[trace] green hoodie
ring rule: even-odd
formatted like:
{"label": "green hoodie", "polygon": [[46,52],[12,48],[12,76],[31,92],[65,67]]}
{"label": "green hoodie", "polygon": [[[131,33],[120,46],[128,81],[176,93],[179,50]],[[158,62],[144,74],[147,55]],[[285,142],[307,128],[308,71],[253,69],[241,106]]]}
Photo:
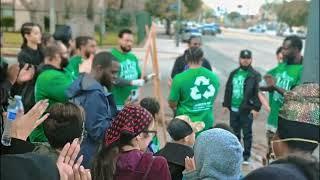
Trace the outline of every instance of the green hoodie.
{"label": "green hoodie", "polygon": [[[35,86],[35,101],[37,102],[41,100],[48,99],[49,101],[49,106],[50,106],[55,103],[60,102],[66,102],[68,99],[65,93],[66,89],[73,83],[71,76],[66,72],[62,70],[57,69],[49,65],[45,65],[42,72],[40,74],[37,79]],[[46,142],[48,141],[44,134],[43,125],[41,124],[31,133],[29,137],[31,142]]]}

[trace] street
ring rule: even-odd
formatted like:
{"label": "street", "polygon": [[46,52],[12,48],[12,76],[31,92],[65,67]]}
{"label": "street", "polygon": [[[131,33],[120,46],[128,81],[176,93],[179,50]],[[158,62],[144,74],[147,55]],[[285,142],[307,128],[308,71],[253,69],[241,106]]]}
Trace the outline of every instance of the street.
{"label": "street", "polygon": [[[229,115],[222,115],[221,111],[225,85],[230,72],[239,66],[238,61],[239,52],[243,49],[248,49],[252,51],[253,55],[253,67],[263,75],[270,69],[276,66],[277,62],[276,63],[275,51],[282,43],[282,38],[262,35],[256,35],[243,32],[224,32],[220,35],[216,36],[203,36],[203,49],[205,53],[205,57],[209,60],[212,66],[213,70],[220,77],[221,88],[216,101],[214,109],[215,123],[222,122],[229,124]],[[175,48],[173,44],[176,43],[172,40],[166,40],[165,44],[163,39],[158,39],[159,63],[161,75],[161,84],[165,105],[165,111],[168,118],[172,117],[172,113],[167,103],[166,99],[169,93],[169,89],[167,83],[168,77],[169,77],[176,57],[183,52],[183,49],[186,48],[186,44],[182,44],[175,53],[171,48]],[[250,166],[243,166],[244,173],[247,173],[256,168],[261,166],[262,158],[265,154],[267,149],[265,132],[266,120],[268,115],[263,108],[262,108],[257,119],[254,120],[253,129],[253,137],[252,162]],[[147,84],[143,91],[143,96],[150,96],[152,93],[150,84]],[[140,58],[145,57],[143,52],[137,53]],[[170,53],[165,53],[170,49]],[[168,47],[162,47],[164,46],[170,46]]]}

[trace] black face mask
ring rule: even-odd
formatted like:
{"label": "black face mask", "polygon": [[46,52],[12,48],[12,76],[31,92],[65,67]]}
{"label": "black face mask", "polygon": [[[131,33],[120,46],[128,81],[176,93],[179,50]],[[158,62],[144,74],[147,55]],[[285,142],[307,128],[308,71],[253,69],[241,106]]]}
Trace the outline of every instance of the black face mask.
{"label": "black face mask", "polygon": [[131,48],[127,48],[123,46],[120,46],[121,50],[126,53],[130,52],[131,50]]}
{"label": "black face mask", "polygon": [[66,67],[67,67],[67,66],[69,63],[68,58],[64,58],[66,57],[61,56],[61,61],[60,65],[62,69]]}
{"label": "black face mask", "polygon": [[295,64],[295,58],[293,57],[289,57],[284,61],[289,65]]}

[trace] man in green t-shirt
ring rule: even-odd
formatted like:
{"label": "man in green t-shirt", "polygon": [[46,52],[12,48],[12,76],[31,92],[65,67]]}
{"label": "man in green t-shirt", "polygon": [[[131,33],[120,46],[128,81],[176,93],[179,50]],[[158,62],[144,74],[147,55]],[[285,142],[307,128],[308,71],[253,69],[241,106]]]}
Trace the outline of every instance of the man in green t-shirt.
{"label": "man in green t-shirt", "polygon": [[188,115],[193,122],[202,121],[205,123],[205,130],[213,127],[214,120],[213,109],[214,102],[219,91],[220,85],[217,75],[213,72],[207,69],[202,67],[203,52],[200,48],[194,47],[188,50],[186,54],[186,58],[189,68],[189,69],[183,72],[176,75],[173,79],[170,94],[168,100],[170,106],[175,113],[175,116],[180,115]]}
{"label": "man in green t-shirt", "polygon": [[231,72],[229,77],[227,81],[224,98],[223,107],[223,113],[230,111],[230,125],[234,131],[240,142],[241,140],[241,130],[243,133],[244,150],[243,155],[244,163],[247,164],[251,155],[252,137],[252,129],[253,119],[256,118],[261,107],[261,103],[258,96],[259,89],[259,83],[261,79],[261,75],[256,71],[255,71],[251,65],[252,61],[252,52],[249,50],[241,50],[239,59],[240,67]]}
{"label": "man in green t-shirt", "polygon": [[272,136],[276,131],[278,126],[278,118],[279,110],[282,106],[283,102],[283,93],[292,89],[300,83],[301,74],[303,69],[301,52],[302,48],[302,42],[300,38],[296,36],[289,36],[283,41],[282,50],[284,62],[277,65],[277,67],[267,72],[267,75],[264,76],[267,86],[265,87],[260,87],[261,90],[269,92],[269,98],[271,110],[268,117],[267,126],[267,134],[269,141]]}
{"label": "man in green t-shirt", "polygon": [[114,82],[114,86],[112,89],[112,93],[116,102],[118,111],[121,110],[126,102],[130,96],[133,101],[137,96],[138,91],[137,90],[139,86],[144,86],[145,80],[141,78],[141,71],[139,65],[138,58],[131,52],[134,41],[133,39],[133,35],[132,31],[128,29],[125,29],[120,31],[118,35],[119,41],[119,48],[113,48],[111,51],[112,54],[120,64],[120,67],[118,75],[118,79]]}
{"label": "man in green t-shirt", "polygon": [[96,51],[97,47],[97,46],[96,42],[94,38],[89,36],[80,36],[75,39],[76,50],[76,54],[72,57],[69,60],[68,66],[65,69],[71,76],[73,80],[77,79],[79,75],[79,66],[85,59],[89,59],[90,55],[94,55]]}
{"label": "man in green t-shirt", "polygon": [[[55,103],[60,102],[62,103],[68,101],[66,94],[66,90],[73,82],[72,78],[68,72],[62,69],[68,65],[68,54],[66,46],[60,41],[55,41],[47,46],[44,51],[45,58],[44,60],[44,64],[41,69],[36,81],[35,86],[35,101],[37,102],[41,100],[48,99],[50,106]],[[31,133],[29,137],[31,142],[47,142],[47,139],[44,133],[42,124]],[[91,72],[91,65],[90,61],[93,61],[89,59],[86,63],[82,63],[79,67],[79,72]]]}

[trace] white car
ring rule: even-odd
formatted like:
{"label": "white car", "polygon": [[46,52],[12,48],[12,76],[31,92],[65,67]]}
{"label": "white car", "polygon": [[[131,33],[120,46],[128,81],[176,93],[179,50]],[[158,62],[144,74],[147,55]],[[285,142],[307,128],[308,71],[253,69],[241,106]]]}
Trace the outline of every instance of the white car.
{"label": "white car", "polygon": [[199,29],[195,28],[191,28],[193,29],[187,29],[183,30],[182,35],[182,41],[185,42],[189,40],[191,36],[194,36],[201,37],[202,35]]}

